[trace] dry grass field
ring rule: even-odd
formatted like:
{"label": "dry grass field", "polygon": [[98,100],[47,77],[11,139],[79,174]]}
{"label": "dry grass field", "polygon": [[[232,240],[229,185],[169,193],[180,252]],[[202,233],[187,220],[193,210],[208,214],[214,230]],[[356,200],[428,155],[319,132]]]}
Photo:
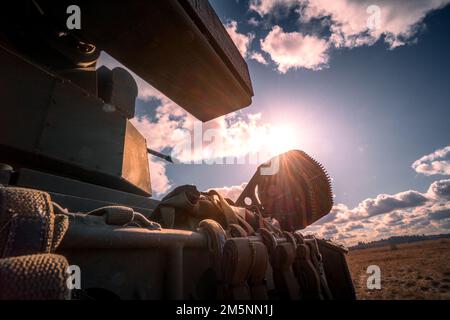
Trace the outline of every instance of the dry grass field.
{"label": "dry grass field", "polygon": [[[358,299],[394,300],[425,299],[443,299],[450,300],[450,239],[442,239],[414,243],[352,251],[349,253],[348,260],[357,293]],[[378,265],[381,270],[381,290],[368,290],[366,285],[368,276],[367,267],[371,265]]]}

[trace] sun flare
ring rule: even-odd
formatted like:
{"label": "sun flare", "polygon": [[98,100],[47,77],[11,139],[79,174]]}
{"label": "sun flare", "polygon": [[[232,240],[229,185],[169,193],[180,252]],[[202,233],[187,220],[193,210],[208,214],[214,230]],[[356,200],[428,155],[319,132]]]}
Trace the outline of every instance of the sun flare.
{"label": "sun flare", "polygon": [[295,131],[291,126],[287,125],[281,126],[273,126],[269,132],[267,144],[269,146],[269,150],[275,154],[279,154],[298,148],[297,140],[296,137],[297,135]]}

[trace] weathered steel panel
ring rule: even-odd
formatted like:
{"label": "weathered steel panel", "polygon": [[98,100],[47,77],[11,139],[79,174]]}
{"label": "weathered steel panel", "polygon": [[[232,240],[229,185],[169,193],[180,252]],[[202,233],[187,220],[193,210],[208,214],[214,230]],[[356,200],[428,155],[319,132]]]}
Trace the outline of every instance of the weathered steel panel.
{"label": "weathered steel panel", "polygon": [[38,151],[47,156],[91,170],[115,176],[121,176],[124,142],[126,126],[126,119],[116,112],[105,109],[102,101],[94,97],[86,95],[81,89],[74,85],[66,82],[57,84],[52,94],[52,98],[47,113],[45,125],[38,144]]}
{"label": "weathered steel panel", "polygon": [[151,185],[147,149],[147,144],[145,139],[133,125],[129,122],[127,122],[123,157],[122,172],[121,176],[126,180],[131,182],[141,189],[151,194]]}
{"label": "weathered steel panel", "polygon": [[[20,169],[17,175],[16,184],[18,186],[41,190],[80,198],[96,200],[111,204],[114,204],[136,208],[145,208],[150,210],[156,208],[158,201],[146,197],[140,196],[116,190],[63,177],[28,169]],[[94,209],[86,209],[83,211],[89,211]],[[78,201],[81,203],[84,201]]]}

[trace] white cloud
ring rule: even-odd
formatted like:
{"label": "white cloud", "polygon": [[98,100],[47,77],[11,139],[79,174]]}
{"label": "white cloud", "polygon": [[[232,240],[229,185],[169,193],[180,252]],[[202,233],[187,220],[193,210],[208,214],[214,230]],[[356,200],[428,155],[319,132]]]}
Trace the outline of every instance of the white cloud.
{"label": "white cloud", "polygon": [[249,9],[258,13],[262,17],[270,13],[274,12],[281,7],[289,7],[298,4],[298,0],[250,0],[249,5]]}
{"label": "white cloud", "polygon": [[[421,24],[428,13],[441,8],[450,3],[450,0],[413,1],[395,0],[362,0],[358,1],[350,0],[337,0],[333,1],[323,0],[298,0],[301,6],[300,13],[300,18],[302,22],[307,22],[313,19],[329,17],[330,21],[330,27],[332,34],[330,41],[338,47],[355,47],[363,45],[371,45],[384,36],[386,42],[393,48],[403,45],[414,39]],[[375,21],[374,27],[369,26]]]}
{"label": "white cloud", "polygon": [[363,201],[354,211],[355,215],[359,215],[362,217],[369,217],[382,214],[393,212],[394,210],[418,207],[418,206],[422,205],[428,201],[428,198],[424,195],[416,191],[410,191],[402,192],[395,195],[387,195],[385,194],[379,195],[374,199],[368,199]]}
{"label": "white cloud", "polygon": [[341,204],[336,205],[330,214],[326,216],[313,225],[305,229],[304,233],[314,233],[319,236],[341,242],[347,245],[353,245],[361,241],[372,241],[393,236],[413,234],[436,234],[450,232],[450,180],[435,181],[426,193],[411,191],[402,192],[394,195],[380,195],[372,199],[365,200],[353,209]]}
{"label": "white cloud", "polygon": [[282,28],[275,25],[265,39],[261,40],[261,49],[269,54],[271,58],[277,65],[280,72],[285,74],[288,70],[293,69],[304,68],[314,70],[320,70],[327,66],[329,60],[328,49],[329,49],[327,41],[314,36],[304,34],[297,32],[284,32]]}
{"label": "white cloud", "polygon": [[299,15],[299,20],[304,23],[317,19],[329,19],[328,23],[331,33],[330,42],[338,47],[355,47],[363,45],[371,45],[383,37],[391,48],[403,45],[413,40],[427,14],[435,10],[440,9],[449,4],[450,0],[417,0],[413,1],[397,0],[362,0],[356,1],[350,0],[251,0],[249,9],[256,12],[260,15],[276,14],[278,7],[290,8],[295,7]]}
{"label": "white cloud", "polygon": [[[353,209],[341,204],[335,206],[331,212],[312,226],[307,228],[305,232],[309,233],[313,232],[323,237],[331,238],[349,245],[355,244],[359,241],[370,241],[391,236],[411,234],[430,234],[447,233],[450,229],[450,179],[444,179],[432,183],[426,193],[411,190],[393,195],[383,194],[371,199],[366,199]],[[450,145],[418,159],[412,166],[416,172],[430,176],[436,174],[449,175],[449,167]]]}
{"label": "white cloud", "polygon": [[329,53],[331,49],[342,48],[353,48],[366,45],[370,46],[382,39],[393,49],[400,46],[417,41],[418,31],[422,28],[425,17],[431,12],[442,8],[449,4],[450,0],[410,0],[358,0],[250,0],[249,9],[257,13],[265,20],[260,22],[265,23],[271,19],[264,19],[274,14],[280,21],[279,13],[281,9],[298,12],[299,31],[302,25],[312,23],[320,27],[322,31],[329,31],[330,35],[323,38],[313,34],[308,35],[297,32],[285,33],[279,26],[275,26],[262,42],[262,49],[271,55],[272,59],[278,66],[278,70],[283,73],[291,69],[304,68],[314,70],[319,70],[326,66],[329,60]]}
{"label": "white cloud", "polygon": [[250,58],[264,65],[267,65],[268,63],[267,61],[261,53],[257,52],[253,52],[250,54]]}
{"label": "white cloud", "polygon": [[261,23],[261,21],[256,19],[255,17],[252,17],[246,22],[250,25],[254,27],[258,27]]}
{"label": "white cloud", "polygon": [[412,168],[418,173],[424,174],[428,176],[435,175],[450,175],[450,146],[447,146],[421,158],[413,163]]}
{"label": "white cloud", "polygon": [[442,180],[434,182],[430,187],[427,193],[427,196],[433,199],[438,200],[446,200],[450,201],[450,179],[445,179],[447,180]]}
{"label": "white cloud", "polygon": [[251,44],[255,37],[253,33],[243,34],[238,32],[238,23],[235,21],[230,21],[229,23],[225,25],[225,27],[228,33],[244,58],[248,56],[248,51],[250,50]]}
{"label": "white cloud", "polygon": [[235,202],[244,190],[247,185],[247,183],[242,183],[241,185],[228,187],[216,188],[211,189],[209,190],[214,190],[216,191],[225,198],[227,198]]}
{"label": "white cloud", "polygon": [[167,175],[166,170],[166,164],[161,161],[157,160],[153,158],[149,158],[149,163],[151,175],[151,181],[153,193],[157,195],[161,195],[165,193],[173,187]]}

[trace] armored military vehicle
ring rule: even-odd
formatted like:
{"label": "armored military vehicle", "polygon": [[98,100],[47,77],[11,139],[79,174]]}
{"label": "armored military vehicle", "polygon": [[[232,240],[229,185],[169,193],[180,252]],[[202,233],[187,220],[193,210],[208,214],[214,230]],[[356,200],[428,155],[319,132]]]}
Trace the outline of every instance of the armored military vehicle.
{"label": "armored military vehicle", "polygon": [[[134,116],[138,89],[132,74],[123,68],[95,67],[101,51],[105,51],[201,121],[207,121],[251,105],[253,90],[247,65],[207,0],[52,1],[46,0],[19,0],[2,6],[0,17],[0,185],[0,299],[354,299],[355,295],[345,259],[346,248],[297,232],[329,213],[332,206],[332,196],[328,176],[320,165],[303,152],[291,151],[261,166],[236,203],[213,191],[202,193],[192,186],[178,187],[160,201],[153,200],[146,140],[130,121]],[[73,12],[81,14],[81,26],[69,28],[68,19]],[[271,175],[264,174],[275,162],[278,170]]]}

